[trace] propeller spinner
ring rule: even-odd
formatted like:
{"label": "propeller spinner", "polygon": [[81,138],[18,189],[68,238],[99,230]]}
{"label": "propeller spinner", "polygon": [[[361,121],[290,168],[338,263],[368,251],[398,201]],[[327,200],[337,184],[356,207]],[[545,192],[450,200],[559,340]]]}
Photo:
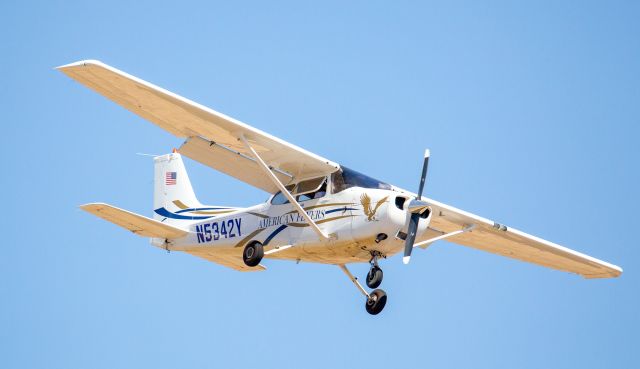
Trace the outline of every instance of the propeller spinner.
{"label": "propeller spinner", "polygon": [[403,260],[403,264],[408,264],[410,260],[411,254],[416,236],[419,221],[422,213],[427,209],[428,205],[427,203],[421,200],[426,178],[430,153],[429,149],[426,149],[425,152],[423,165],[419,190],[415,199],[411,200],[407,208],[407,209],[411,214],[408,227],[407,236],[405,242],[405,246]]}

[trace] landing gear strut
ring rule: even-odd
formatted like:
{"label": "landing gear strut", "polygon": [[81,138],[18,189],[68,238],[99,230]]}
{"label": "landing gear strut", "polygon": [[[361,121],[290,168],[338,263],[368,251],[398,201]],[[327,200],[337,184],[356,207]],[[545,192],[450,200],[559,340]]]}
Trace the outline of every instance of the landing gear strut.
{"label": "landing gear strut", "polygon": [[374,289],[380,286],[382,282],[383,278],[383,273],[382,269],[378,265],[378,258],[382,255],[377,251],[372,251],[371,254],[372,256],[370,261],[371,267],[366,277],[366,283],[368,287]]}
{"label": "landing gear strut", "polygon": [[369,294],[360,284],[357,279],[350,272],[345,265],[338,265],[360,291],[366,298],[365,304],[365,308],[368,313],[372,315],[376,315],[380,313],[384,308],[386,304],[387,299],[387,295],[384,291],[380,289],[376,289]]}

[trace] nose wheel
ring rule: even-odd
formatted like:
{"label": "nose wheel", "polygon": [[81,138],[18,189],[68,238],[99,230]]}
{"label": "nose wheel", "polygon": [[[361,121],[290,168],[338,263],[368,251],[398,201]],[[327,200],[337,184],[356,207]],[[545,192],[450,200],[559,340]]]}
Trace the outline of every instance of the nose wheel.
{"label": "nose wheel", "polygon": [[378,266],[378,259],[384,256],[380,252],[376,251],[371,251],[371,258],[370,262],[371,266],[369,271],[366,277],[366,283],[368,287],[374,289],[380,286],[382,282],[383,278],[383,273],[382,269]]}
{"label": "nose wheel", "polygon": [[383,273],[382,269],[377,266],[372,266],[369,271],[366,277],[366,283],[368,287],[374,289],[378,287],[379,287],[382,282],[383,278]]}

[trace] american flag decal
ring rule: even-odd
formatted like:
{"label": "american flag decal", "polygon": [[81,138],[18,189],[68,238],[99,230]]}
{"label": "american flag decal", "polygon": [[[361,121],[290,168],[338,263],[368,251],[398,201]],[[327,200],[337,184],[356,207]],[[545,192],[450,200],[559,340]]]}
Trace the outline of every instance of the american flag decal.
{"label": "american flag decal", "polygon": [[177,173],[175,172],[166,172],[165,177],[165,184],[168,185],[176,185],[177,181]]}

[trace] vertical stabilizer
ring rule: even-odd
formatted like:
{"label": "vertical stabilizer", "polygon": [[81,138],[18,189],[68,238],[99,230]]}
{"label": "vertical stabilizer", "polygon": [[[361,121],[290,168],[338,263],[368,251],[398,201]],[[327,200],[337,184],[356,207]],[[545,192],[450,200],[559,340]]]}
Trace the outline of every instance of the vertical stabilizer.
{"label": "vertical stabilizer", "polygon": [[154,219],[171,223],[176,221],[193,220],[193,218],[187,214],[181,215],[187,209],[198,208],[202,206],[196,197],[180,154],[174,151],[173,153],[154,157],[155,172],[154,177]]}

